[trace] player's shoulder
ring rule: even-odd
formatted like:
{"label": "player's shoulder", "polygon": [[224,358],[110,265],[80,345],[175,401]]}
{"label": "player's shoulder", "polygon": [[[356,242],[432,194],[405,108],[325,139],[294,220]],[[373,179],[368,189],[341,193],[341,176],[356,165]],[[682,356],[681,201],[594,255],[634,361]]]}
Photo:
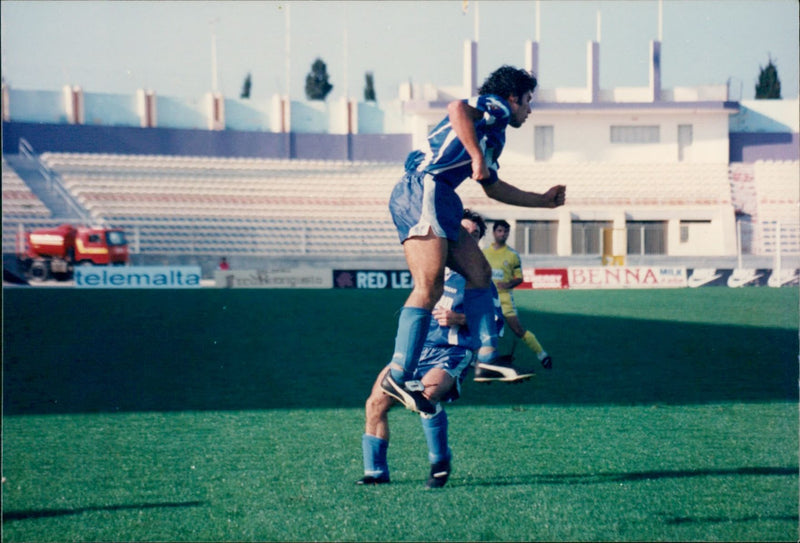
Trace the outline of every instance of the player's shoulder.
{"label": "player's shoulder", "polygon": [[521,258],[519,252],[506,244],[505,249],[505,254],[507,259],[516,263],[521,263]]}
{"label": "player's shoulder", "polygon": [[473,97],[467,100],[467,104],[494,117],[503,118],[509,118],[511,115],[510,107],[506,100],[505,100],[499,96],[491,94],[486,94]]}
{"label": "player's shoulder", "polygon": [[507,255],[510,254],[519,257],[519,254],[517,250],[516,250],[512,247],[510,245],[506,244],[503,248],[498,250],[498,252],[503,253]]}

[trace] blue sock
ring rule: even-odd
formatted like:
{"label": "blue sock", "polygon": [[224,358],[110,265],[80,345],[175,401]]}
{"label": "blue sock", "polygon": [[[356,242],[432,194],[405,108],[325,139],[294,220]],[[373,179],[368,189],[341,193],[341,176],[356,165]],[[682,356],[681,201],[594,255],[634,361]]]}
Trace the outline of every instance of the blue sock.
{"label": "blue sock", "polygon": [[365,433],[362,437],[362,445],[364,468],[365,475],[376,477],[389,477],[389,471],[387,459],[387,453],[389,442],[380,438]]}
{"label": "blue sock", "polygon": [[[479,340],[479,347],[490,347],[497,351],[497,326],[495,322],[495,313],[494,302],[491,288],[483,289],[465,289],[464,302],[467,324],[473,338]],[[488,362],[496,356],[495,352],[488,354],[478,354],[478,362]],[[477,338],[474,336],[477,331]]]}
{"label": "blue sock", "polygon": [[429,451],[429,460],[431,464],[451,458],[451,452],[448,446],[448,419],[445,411],[442,409],[435,415],[431,417],[427,417],[421,416],[420,418],[427,443]]}
{"label": "blue sock", "polygon": [[409,307],[403,307],[400,314],[393,357],[391,362],[403,368],[403,371],[394,367],[390,368],[391,375],[394,380],[401,383],[410,379],[416,369],[422,349],[430,324],[431,312],[423,308]]}

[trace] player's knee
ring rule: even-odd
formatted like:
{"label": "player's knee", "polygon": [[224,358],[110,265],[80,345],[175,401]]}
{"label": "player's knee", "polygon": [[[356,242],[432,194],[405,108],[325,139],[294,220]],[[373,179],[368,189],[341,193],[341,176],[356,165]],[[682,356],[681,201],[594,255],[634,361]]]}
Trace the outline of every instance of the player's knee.
{"label": "player's knee", "polygon": [[443,280],[439,280],[434,282],[431,286],[428,296],[428,299],[431,304],[431,308],[442,296],[444,291],[444,287]]}
{"label": "player's knee", "polygon": [[443,278],[435,278],[427,282],[415,283],[414,289],[424,307],[433,308],[436,303],[442,296],[444,289],[444,285]]}
{"label": "player's knee", "polygon": [[367,398],[365,406],[366,416],[369,419],[374,417],[379,418],[386,413],[391,405],[391,398],[384,394],[377,395],[373,394]]}

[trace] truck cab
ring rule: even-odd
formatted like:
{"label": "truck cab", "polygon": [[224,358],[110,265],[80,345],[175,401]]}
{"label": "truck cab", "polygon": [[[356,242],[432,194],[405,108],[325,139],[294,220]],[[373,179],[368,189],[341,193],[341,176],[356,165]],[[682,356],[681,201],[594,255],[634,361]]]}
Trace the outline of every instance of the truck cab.
{"label": "truck cab", "polygon": [[94,227],[78,227],[75,236],[73,262],[79,264],[84,263],[96,265],[123,265],[127,263],[129,258],[127,241],[124,232],[118,229],[109,229]]}

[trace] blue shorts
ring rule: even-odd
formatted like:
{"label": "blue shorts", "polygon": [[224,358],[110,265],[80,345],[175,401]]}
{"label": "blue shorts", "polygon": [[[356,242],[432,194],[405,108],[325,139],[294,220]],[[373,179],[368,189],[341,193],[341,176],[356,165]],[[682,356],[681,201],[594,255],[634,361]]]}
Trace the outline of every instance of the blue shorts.
{"label": "blue shorts", "polygon": [[449,402],[457,400],[460,396],[461,386],[466,376],[468,368],[472,365],[475,358],[474,351],[460,346],[449,346],[445,347],[424,347],[421,353],[419,363],[412,377],[413,380],[420,380],[431,370],[435,368],[442,369],[455,379],[454,387],[440,400]]}
{"label": "blue shorts", "polygon": [[436,183],[431,175],[420,172],[407,172],[395,186],[390,198],[389,208],[399,236],[401,244],[410,237],[427,235],[429,227],[439,237],[454,241],[459,239],[463,209],[463,204],[453,188],[442,182]]}

